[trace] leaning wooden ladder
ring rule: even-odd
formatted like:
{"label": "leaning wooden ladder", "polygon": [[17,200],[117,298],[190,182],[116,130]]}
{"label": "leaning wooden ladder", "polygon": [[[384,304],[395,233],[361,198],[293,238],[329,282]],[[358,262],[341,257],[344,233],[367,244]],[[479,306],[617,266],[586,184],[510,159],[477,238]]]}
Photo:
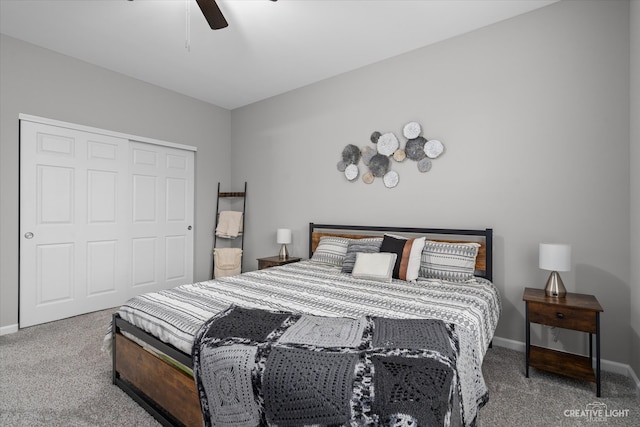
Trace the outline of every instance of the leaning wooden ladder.
{"label": "leaning wooden ladder", "polygon": [[[218,182],[217,192],[216,211],[213,239],[213,250],[215,251],[219,237],[216,235],[216,231],[220,216],[220,199],[231,199],[235,198],[237,199],[242,198],[242,234],[239,235],[240,241],[240,249],[243,251],[245,228],[247,184],[247,182],[244,183],[244,191],[240,192],[220,192],[220,182]],[[212,261],[211,278],[214,279],[215,265],[215,255]]]}

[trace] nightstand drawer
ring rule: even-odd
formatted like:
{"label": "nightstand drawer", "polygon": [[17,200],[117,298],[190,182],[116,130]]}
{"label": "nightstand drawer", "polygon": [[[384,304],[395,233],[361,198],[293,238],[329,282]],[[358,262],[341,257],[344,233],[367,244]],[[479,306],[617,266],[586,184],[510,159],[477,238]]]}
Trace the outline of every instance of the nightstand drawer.
{"label": "nightstand drawer", "polygon": [[283,265],[282,263],[275,261],[269,261],[259,260],[258,268],[261,269],[263,269],[281,265]]}
{"label": "nightstand drawer", "polygon": [[529,301],[528,303],[529,322],[569,329],[586,332],[597,333],[596,315],[596,311],[578,309],[555,304],[548,304]]}
{"label": "nightstand drawer", "polygon": [[281,258],[278,256],[274,256],[272,257],[258,258],[258,269],[262,269],[279,266],[301,261],[301,258],[297,257],[293,257]]}

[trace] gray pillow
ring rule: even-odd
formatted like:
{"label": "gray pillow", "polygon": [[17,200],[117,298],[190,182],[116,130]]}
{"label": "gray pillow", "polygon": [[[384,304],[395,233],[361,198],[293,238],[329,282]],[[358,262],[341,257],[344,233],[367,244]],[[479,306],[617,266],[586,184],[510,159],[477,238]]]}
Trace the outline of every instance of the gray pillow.
{"label": "gray pillow", "polygon": [[380,249],[383,239],[382,237],[376,237],[374,238],[352,239],[348,243],[346,254],[342,266],[342,273],[352,273],[353,268],[356,260],[356,253],[375,253],[380,252]]}

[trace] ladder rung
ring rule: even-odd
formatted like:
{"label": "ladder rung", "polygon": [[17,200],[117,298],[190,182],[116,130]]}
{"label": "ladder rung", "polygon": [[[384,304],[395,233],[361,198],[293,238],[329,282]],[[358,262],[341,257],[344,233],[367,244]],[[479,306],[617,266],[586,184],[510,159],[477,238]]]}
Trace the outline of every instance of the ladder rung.
{"label": "ladder rung", "polygon": [[218,195],[220,197],[245,197],[245,193],[243,192],[219,192]]}

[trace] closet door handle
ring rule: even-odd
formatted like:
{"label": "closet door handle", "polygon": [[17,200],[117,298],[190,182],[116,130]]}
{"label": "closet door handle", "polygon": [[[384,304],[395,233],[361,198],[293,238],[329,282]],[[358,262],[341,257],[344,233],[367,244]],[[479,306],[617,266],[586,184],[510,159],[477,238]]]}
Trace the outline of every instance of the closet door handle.
{"label": "closet door handle", "polygon": [[31,232],[26,232],[24,236],[27,239],[32,239],[34,236],[35,235]]}
{"label": "closet door handle", "polygon": [[187,228],[188,230],[192,230],[192,226],[190,224]]}

